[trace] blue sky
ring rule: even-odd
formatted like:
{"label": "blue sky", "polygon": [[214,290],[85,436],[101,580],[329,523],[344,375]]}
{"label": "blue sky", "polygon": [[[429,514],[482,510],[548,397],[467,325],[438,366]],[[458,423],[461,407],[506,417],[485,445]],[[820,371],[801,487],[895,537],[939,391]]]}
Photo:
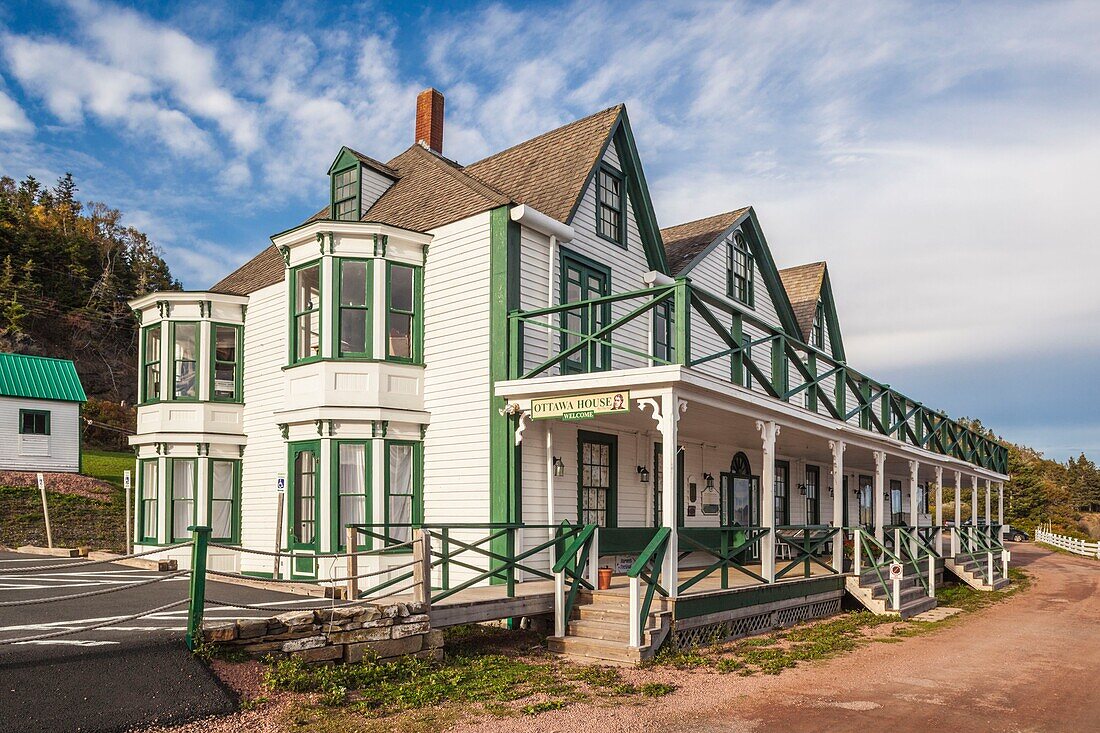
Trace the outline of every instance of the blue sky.
{"label": "blue sky", "polygon": [[8,1],[0,9],[0,174],[51,180],[71,169],[86,198],[110,202],[157,241],[185,287],[202,289],[267,244],[267,236],[300,222],[326,200],[326,168],[342,143],[384,160],[409,146],[415,93],[432,84],[447,94],[445,154],[464,163],[616,102],[626,101],[662,226],[753,203],[780,266],[828,259],[851,363],[952,415],[975,415],[1009,439],[1026,442],[1059,459],[1083,450],[1100,456],[1100,293],[1097,289],[1100,173],[1100,5],[1093,2],[818,2],[437,4],[383,3],[332,4],[200,2],[164,4]]}

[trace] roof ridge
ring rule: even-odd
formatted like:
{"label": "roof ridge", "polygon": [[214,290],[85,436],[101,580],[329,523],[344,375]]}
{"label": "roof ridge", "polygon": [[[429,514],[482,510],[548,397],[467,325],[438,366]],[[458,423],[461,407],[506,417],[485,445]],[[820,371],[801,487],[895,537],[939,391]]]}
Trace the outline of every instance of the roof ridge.
{"label": "roof ridge", "polygon": [[390,166],[370,156],[368,156],[349,146],[345,145],[343,147],[357,157],[363,162],[374,167],[385,174],[395,178],[400,178],[400,173]]}
{"label": "roof ridge", "polygon": [[827,260],[820,260],[814,262],[806,263],[795,265],[780,269],[780,272],[810,267],[819,266],[827,266]]}
{"label": "roof ridge", "polygon": [[712,219],[716,219],[733,215],[739,215],[752,208],[751,204],[731,210],[714,214],[683,222],[673,225],[660,228],[662,233],[670,230],[701,223]]}
{"label": "roof ridge", "polygon": [[516,143],[510,146],[471,163],[467,167],[480,164],[543,138],[559,132],[570,127],[584,122],[613,110],[622,111],[625,107],[625,103],[618,103],[609,107],[558,126],[552,129]]}
{"label": "roof ridge", "polygon": [[[413,144],[409,150],[416,149],[421,154],[426,155],[442,170],[452,177],[475,190],[479,194],[487,198],[494,199],[500,204],[510,203],[513,199],[483,181],[478,177],[464,169],[465,167],[419,144]],[[478,188],[485,189],[478,192]]]}

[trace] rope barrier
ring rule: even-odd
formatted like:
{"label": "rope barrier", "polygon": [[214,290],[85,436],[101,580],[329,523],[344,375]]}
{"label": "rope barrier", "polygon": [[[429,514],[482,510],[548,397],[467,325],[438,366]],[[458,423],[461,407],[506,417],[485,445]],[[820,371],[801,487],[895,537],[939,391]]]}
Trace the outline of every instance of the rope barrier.
{"label": "rope barrier", "polygon": [[[372,556],[378,556],[390,553],[396,550],[412,547],[413,542],[405,542],[405,543],[390,545],[383,549],[362,551],[353,553],[322,553],[298,556],[320,559],[342,558]],[[270,557],[289,558],[294,557],[291,552],[274,552],[214,543],[209,543],[208,547],[229,550],[233,550],[238,552]]]}
{"label": "rope barrier", "polygon": [[299,607],[287,608],[263,606],[258,606],[233,603],[211,599],[205,599],[206,606],[206,610],[210,610],[210,604],[232,608],[269,612],[279,612],[272,615],[290,612],[299,611],[306,611],[325,610],[331,608],[340,608],[363,605],[364,601],[354,601],[337,604],[326,604],[322,606],[310,607]]}
{"label": "rope barrier", "polygon": [[168,575],[136,583],[121,585],[105,589],[61,596],[43,598],[27,600],[0,602],[0,607],[13,607],[26,606],[65,601],[98,596],[149,585],[185,575],[189,575],[189,571],[179,571]]}
{"label": "rope barrier", "polygon": [[0,646],[24,643],[72,635],[107,627],[162,612],[188,603],[189,599],[185,599],[161,606],[136,614],[124,617],[120,617],[89,626],[32,636],[4,640],[0,640]]}
{"label": "rope barrier", "polygon": [[155,549],[101,560],[82,560],[78,562],[50,565],[44,565],[15,568],[0,568],[0,574],[11,574],[31,572],[43,570],[54,570],[78,567],[84,568],[97,565],[115,563],[123,560],[141,557],[171,550],[191,546],[190,541],[173,545],[159,547]]}

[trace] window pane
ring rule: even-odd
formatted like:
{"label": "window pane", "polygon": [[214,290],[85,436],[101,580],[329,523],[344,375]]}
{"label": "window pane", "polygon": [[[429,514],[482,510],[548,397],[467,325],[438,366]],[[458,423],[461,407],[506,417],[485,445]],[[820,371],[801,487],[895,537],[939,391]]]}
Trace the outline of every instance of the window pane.
{"label": "window pane", "polygon": [[340,353],[366,353],[369,351],[366,337],[367,329],[366,330],[368,312],[363,309],[343,308],[340,313]]}
{"label": "window pane", "polygon": [[[362,495],[350,495],[346,496],[341,496],[339,502],[340,512],[339,525],[341,529],[340,542],[342,543],[346,542],[346,533],[344,529],[349,525],[362,524],[366,524],[366,497]],[[361,544],[364,540],[361,537],[359,541]]]}
{"label": "window pane", "polygon": [[320,307],[320,291],[319,268],[317,265],[299,270],[296,274],[297,291],[295,305],[297,313],[313,310]]}
{"label": "window pane", "polygon": [[189,460],[174,460],[172,467],[173,478],[172,493],[174,500],[189,500],[194,498],[194,474],[195,464]]}
{"label": "window pane", "polygon": [[319,355],[320,341],[319,327],[320,323],[319,313],[306,313],[297,317],[297,359],[305,359]]}
{"label": "window pane", "polygon": [[160,338],[161,332],[159,327],[155,327],[146,331],[146,339],[144,359],[148,363],[160,360]]}
{"label": "window pane", "polygon": [[388,461],[389,479],[388,487],[391,494],[411,494],[413,489],[412,478],[412,457],[413,449],[411,445],[391,444],[389,448],[389,457]]}
{"label": "window pane", "polygon": [[341,265],[341,282],[340,291],[341,305],[362,306],[367,306],[367,294],[366,290],[367,276],[367,262],[350,262],[344,261]]}
{"label": "window pane", "polygon": [[391,313],[389,327],[389,356],[411,358],[411,339],[412,317],[406,314]]}
{"label": "window pane", "polygon": [[391,444],[388,448],[387,464],[388,476],[388,494],[386,502],[388,514],[389,536],[400,542],[408,541],[411,537],[411,529],[408,525],[413,521],[413,445]]}
{"label": "window pane", "polygon": [[211,514],[212,538],[224,540],[233,538],[232,519],[232,502],[226,501],[213,501],[211,505]]}
{"label": "window pane", "polygon": [[411,539],[412,529],[410,525],[412,518],[412,497],[407,495],[390,495],[389,500],[389,536],[398,542],[406,542]]}
{"label": "window pane", "polygon": [[175,379],[174,396],[179,397],[197,397],[197,324],[189,324],[179,323],[174,325],[174,339]]}
{"label": "window pane", "polygon": [[155,499],[157,495],[157,470],[158,466],[156,461],[145,461],[142,467],[143,472],[142,479],[142,499]]}
{"label": "window pane", "polygon": [[365,466],[366,446],[362,444],[339,444],[339,489],[341,494],[360,494],[365,492]]}
{"label": "window pane", "polygon": [[216,500],[230,500],[234,499],[234,463],[227,461],[212,461],[212,498]]}
{"label": "window pane", "polygon": [[394,309],[411,312],[413,308],[413,289],[414,271],[409,267],[393,266],[390,270],[390,306]]}

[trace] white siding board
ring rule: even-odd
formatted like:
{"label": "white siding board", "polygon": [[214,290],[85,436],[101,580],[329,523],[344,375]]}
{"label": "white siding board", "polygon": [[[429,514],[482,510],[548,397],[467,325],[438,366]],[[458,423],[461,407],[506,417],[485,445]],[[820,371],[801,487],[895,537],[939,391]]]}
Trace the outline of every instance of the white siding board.
{"label": "white siding board", "polygon": [[[72,402],[6,397],[0,397],[0,470],[59,472],[78,472],[80,467],[80,434],[79,403]],[[21,409],[32,410],[44,410],[50,412],[50,436],[19,435],[19,414]]]}

